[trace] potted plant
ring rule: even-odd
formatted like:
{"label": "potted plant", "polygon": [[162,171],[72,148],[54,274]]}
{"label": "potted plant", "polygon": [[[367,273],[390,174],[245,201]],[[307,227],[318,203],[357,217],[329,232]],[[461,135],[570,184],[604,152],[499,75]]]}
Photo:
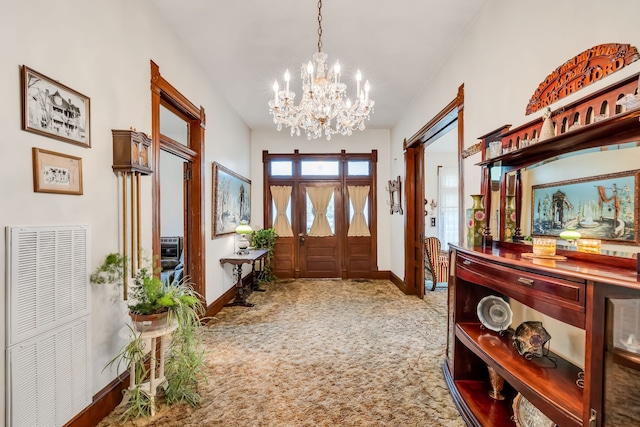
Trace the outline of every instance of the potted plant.
{"label": "potted plant", "polygon": [[[141,385],[147,378],[149,371],[147,358],[152,363],[157,363],[157,359],[144,348],[145,340],[141,338],[143,332],[174,326],[171,343],[164,359],[166,384],[158,384],[165,386],[165,395],[168,404],[186,402],[194,406],[200,403],[201,398],[198,392],[198,380],[202,379],[206,380],[202,368],[204,363],[203,350],[199,349],[198,329],[201,323],[204,310],[200,295],[195,292],[193,284],[187,275],[170,283],[164,282],[157,277],[152,275],[150,267],[144,266],[139,269],[131,280],[125,280],[124,273],[128,260],[119,253],[110,253],[90,277],[91,282],[98,284],[111,284],[117,286],[128,286],[129,293],[128,306],[133,325],[128,325],[131,339],[110,362],[107,366],[116,365],[119,372],[122,365],[130,367],[134,363],[135,377],[134,385],[127,390],[126,408],[121,417],[124,421],[132,417],[148,416],[154,412],[155,402]],[[154,318],[160,318],[159,323],[154,323]]]}
{"label": "potted plant", "polygon": [[105,259],[102,265],[97,268],[90,278],[92,283],[101,284],[112,284],[116,286],[127,286],[129,298],[128,302],[129,314],[136,328],[140,331],[148,331],[165,327],[176,319],[181,322],[180,317],[185,316],[190,320],[193,315],[198,316],[202,310],[202,305],[199,298],[188,278],[168,283],[163,282],[159,277],[153,275],[150,267],[144,266],[137,270],[130,281],[125,280],[124,273],[128,260],[119,253],[110,253]]}
{"label": "potted plant", "polygon": [[272,227],[267,229],[254,230],[251,234],[251,246],[258,249],[268,249],[268,254],[259,274],[258,279],[258,283],[266,283],[274,281],[277,277],[272,273],[271,264],[273,260],[273,252],[278,235]]}

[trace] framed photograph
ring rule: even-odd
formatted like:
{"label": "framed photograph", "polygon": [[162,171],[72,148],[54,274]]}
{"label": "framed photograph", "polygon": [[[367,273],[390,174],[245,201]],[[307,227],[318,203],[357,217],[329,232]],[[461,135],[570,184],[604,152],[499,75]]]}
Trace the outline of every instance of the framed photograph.
{"label": "framed photograph", "polygon": [[212,238],[234,233],[237,226],[243,221],[250,223],[250,217],[251,181],[237,174],[217,163],[213,161],[213,207]]}
{"label": "framed photograph", "polygon": [[41,74],[23,65],[21,72],[22,92],[22,129],[67,142],[86,147],[90,147],[90,99],[84,95]]}
{"label": "framed photograph", "polygon": [[34,190],[36,192],[79,195],[83,195],[82,172],[82,159],[80,158],[33,147],[33,168]]}
{"label": "framed photograph", "polygon": [[639,244],[638,230],[639,220],[639,188],[640,170],[630,171],[533,186],[532,190],[532,221],[531,228],[533,236],[557,236],[568,227],[574,227],[585,238],[598,239],[618,244]]}

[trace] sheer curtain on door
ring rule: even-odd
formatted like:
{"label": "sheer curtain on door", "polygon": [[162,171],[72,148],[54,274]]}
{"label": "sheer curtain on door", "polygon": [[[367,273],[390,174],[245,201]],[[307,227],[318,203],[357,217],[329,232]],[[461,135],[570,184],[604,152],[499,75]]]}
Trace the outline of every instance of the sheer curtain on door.
{"label": "sheer curtain on door", "polygon": [[369,192],[370,186],[348,186],[348,191],[353,207],[354,213],[348,231],[348,236],[371,236],[370,231],[365,219],[364,210],[365,205]]}
{"label": "sheer curtain on door", "polygon": [[314,212],[314,219],[310,230],[308,234],[310,236],[324,237],[334,235],[326,215],[327,208],[333,195],[334,187],[328,186],[330,187],[306,187],[307,194],[313,206]]}
{"label": "sheer curtain on door", "polygon": [[286,212],[290,199],[292,190],[292,186],[271,186],[270,188],[277,212],[277,215],[274,222],[274,230],[278,236],[287,237],[293,236],[293,233],[289,219],[287,216]]}

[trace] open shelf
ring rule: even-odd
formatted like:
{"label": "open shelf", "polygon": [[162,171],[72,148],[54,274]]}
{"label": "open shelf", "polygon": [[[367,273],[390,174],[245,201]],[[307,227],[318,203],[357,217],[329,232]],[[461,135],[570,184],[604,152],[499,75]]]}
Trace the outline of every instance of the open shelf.
{"label": "open shelf", "polygon": [[[460,399],[456,399],[456,405],[463,405],[460,409],[461,413],[471,415],[470,417],[463,417],[467,423],[483,426],[502,427],[504,426],[513,427],[514,423],[512,419],[513,414],[512,405],[513,399],[515,395],[512,389],[504,390],[505,399],[501,401],[492,398],[487,394],[491,387],[487,381],[459,380],[454,382],[454,388],[459,394]],[[453,381],[448,375],[448,371],[445,366],[444,371],[447,381]]]}
{"label": "open shelf", "polygon": [[585,149],[623,143],[624,141],[635,140],[640,134],[640,109],[634,109],[582,127],[553,137],[537,143],[482,161],[477,165],[491,165],[495,164],[515,168],[522,168],[560,155]]}
{"label": "open shelf", "polygon": [[[583,401],[583,390],[578,387],[575,382],[581,369],[551,352],[549,356],[554,357],[557,364],[557,368],[546,358],[528,360],[519,354],[513,345],[510,339],[493,332],[482,329],[480,323],[457,323],[456,328],[456,336],[464,346],[470,350],[486,363],[491,366],[514,388],[519,391],[535,406],[560,425],[582,425]],[[472,388],[468,387],[469,395],[465,400],[470,399],[475,402],[485,397],[471,392]]]}

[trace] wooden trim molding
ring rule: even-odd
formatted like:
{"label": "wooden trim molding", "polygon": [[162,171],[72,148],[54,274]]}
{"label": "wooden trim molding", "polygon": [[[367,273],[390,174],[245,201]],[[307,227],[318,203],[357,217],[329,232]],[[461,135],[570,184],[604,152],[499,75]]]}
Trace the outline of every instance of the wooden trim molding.
{"label": "wooden trim molding", "polygon": [[[404,282],[405,292],[423,297],[424,293],[424,260],[420,250],[423,244],[424,238],[423,208],[424,192],[424,146],[430,142],[433,136],[447,129],[457,118],[457,148],[459,185],[458,202],[461,212],[463,212],[464,200],[464,163],[462,156],[464,145],[464,83],[459,87],[455,98],[414,134],[403,142],[405,166],[405,202],[406,206],[404,235],[405,239],[404,255],[405,275]],[[461,213],[458,230],[461,239],[464,234],[465,221]]]}
{"label": "wooden trim molding", "polygon": [[103,419],[122,401],[123,391],[127,388],[129,376],[128,370],[119,377],[115,379],[93,396],[92,403],[63,426],[66,427],[80,427],[95,426]]}
{"label": "wooden trim molding", "polygon": [[[204,134],[206,116],[203,106],[197,107],[161,76],[159,66],[150,60],[151,76],[150,80],[151,92],[153,170],[160,172],[160,153],[161,147],[166,145],[169,151],[192,162],[192,170],[187,210],[190,214],[189,220],[190,228],[189,239],[185,239],[186,258],[187,270],[195,285],[195,290],[206,298],[205,292],[206,288],[204,266],[206,261],[205,254],[205,199],[204,194],[205,184],[204,179],[205,175],[204,154],[205,145]],[[171,141],[161,141],[160,132],[160,107],[162,103],[169,104],[171,109],[180,113],[190,125],[189,144],[188,148]],[[153,237],[152,248],[154,254],[160,254],[160,233],[155,231],[160,230],[161,221],[160,214],[160,173],[154,173],[152,193],[153,202],[152,217]]]}

